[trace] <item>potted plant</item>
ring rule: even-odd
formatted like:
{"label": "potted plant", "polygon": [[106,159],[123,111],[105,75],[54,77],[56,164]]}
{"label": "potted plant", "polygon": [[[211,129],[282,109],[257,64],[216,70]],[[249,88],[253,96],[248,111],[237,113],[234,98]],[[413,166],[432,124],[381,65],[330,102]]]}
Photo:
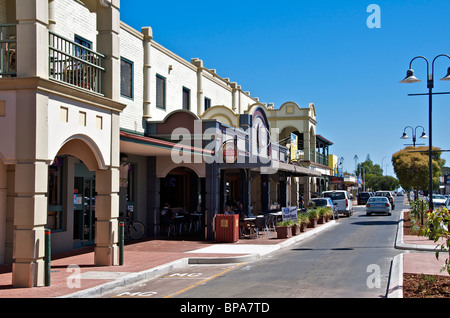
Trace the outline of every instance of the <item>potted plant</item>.
{"label": "potted plant", "polygon": [[315,228],[317,225],[318,214],[318,210],[315,208],[308,210],[308,215],[310,223],[308,224],[308,228]]}
{"label": "potted plant", "polygon": [[326,222],[327,212],[327,208],[325,207],[318,207],[317,209],[318,213],[318,217],[317,224],[324,224]]}
{"label": "potted plant", "polygon": [[304,213],[298,215],[298,221],[300,226],[300,232],[305,232],[309,223],[310,223],[310,220],[308,215]]}
{"label": "potted plant", "polygon": [[292,235],[295,236],[300,234],[300,225],[298,221],[297,222],[295,221],[291,221],[293,222],[292,227]]}
{"label": "potted plant", "polygon": [[278,239],[288,238],[292,236],[292,226],[294,223],[294,222],[290,220],[285,220],[287,221],[278,222],[276,226],[277,236]]}

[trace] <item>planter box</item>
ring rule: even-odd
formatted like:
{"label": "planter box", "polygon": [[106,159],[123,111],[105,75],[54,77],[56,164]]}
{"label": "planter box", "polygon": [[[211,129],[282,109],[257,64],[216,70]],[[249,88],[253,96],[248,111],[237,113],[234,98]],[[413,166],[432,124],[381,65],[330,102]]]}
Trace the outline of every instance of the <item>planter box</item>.
{"label": "planter box", "polygon": [[307,224],[305,223],[301,223],[299,227],[300,228],[300,232],[306,232],[307,226]]}
{"label": "planter box", "polygon": [[292,236],[292,226],[284,226],[278,227],[277,225],[276,229],[277,233],[277,237],[278,239],[289,238]]}
{"label": "planter box", "polygon": [[312,218],[311,220],[310,218],[310,223],[308,224],[308,228],[315,228],[317,225],[317,218]]}
{"label": "planter box", "polygon": [[300,227],[299,225],[295,225],[293,226],[292,227],[292,235],[295,236],[300,234]]}
{"label": "planter box", "polygon": [[317,224],[323,224],[327,221],[325,221],[325,216],[319,216],[317,220]]}

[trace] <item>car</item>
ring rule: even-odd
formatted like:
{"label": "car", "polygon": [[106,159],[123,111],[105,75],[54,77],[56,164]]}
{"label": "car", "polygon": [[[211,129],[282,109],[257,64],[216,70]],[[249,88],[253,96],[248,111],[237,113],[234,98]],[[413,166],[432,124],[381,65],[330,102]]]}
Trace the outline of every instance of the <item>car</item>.
{"label": "car", "polygon": [[392,207],[392,210],[395,210],[395,204],[394,197],[393,197],[391,192],[389,191],[377,191],[375,194],[375,196],[378,196],[387,197]]}
{"label": "car", "polygon": [[334,205],[336,205],[339,214],[344,214],[350,217],[353,213],[353,208],[352,201],[348,192],[349,191],[341,190],[335,190],[333,191],[327,191],[323,192],[322,196],[326,198],[328,198],[327,197],[331,199]]}
{"label": "car", "polygon": [[368,192],[362,192],[357,195],[357,201],[358,205],[365,205],[370,197],[371,197],[371,194]]}
{"label": "car", "polygon": [[392,213],[392,206],[390,202],[388,197],[384,196],[374,196],[376,197],[372,197],[367,201],[366,208],[366,215],[370,216],[371,214],[376,213],[385,213],[389,215],[389,217]]}
{"label": "car", "polygon": [[434,207],[440,207],[445,205],[446,203],[446,199],[444,195],[434,194],[433,193],[432,198]]}
{"label": "car", "polygon": [[332,209],[333,211],[333,217],[334,219],[338,219],[339,217],[339,215],[337,207],[330,198],[326,197],[322,198],[315,198],[311,199],[311,202],[313,202],[315,206],[326,206]]}

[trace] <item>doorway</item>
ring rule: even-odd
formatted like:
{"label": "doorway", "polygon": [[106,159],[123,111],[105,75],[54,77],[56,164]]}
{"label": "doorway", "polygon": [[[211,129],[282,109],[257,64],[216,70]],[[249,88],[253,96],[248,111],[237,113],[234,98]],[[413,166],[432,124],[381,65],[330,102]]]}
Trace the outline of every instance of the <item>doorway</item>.
{"label": "doorway", "polygon": [[73,244],[74,248],[80,248],[86,246],[91,246],[95,244],[95,198],[96,194],[95,189],[95,173],[88,170],[84,164],[76,164],[75,167],[74,190],[74,209],[73,232]]}

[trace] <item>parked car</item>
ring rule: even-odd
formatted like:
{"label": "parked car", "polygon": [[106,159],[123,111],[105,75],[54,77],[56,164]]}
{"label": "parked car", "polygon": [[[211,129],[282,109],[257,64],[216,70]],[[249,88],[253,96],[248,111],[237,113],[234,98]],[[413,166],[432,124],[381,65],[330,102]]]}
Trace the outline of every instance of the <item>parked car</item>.
{"label": "parked car", "polygon": [[446,197],[444,195],[434,194],[433,193],[432,198],[434,207],[441,207],[445,205],[446,203]]}
{"label": "parked car", "polygon": [[375,196],[379,197],[377,196],[387,197],[392,207],[392,210],[395,210],[395,204],[394,197],[393,197],[391,192],[389,191],[377,191],[375,194]]}
{"label": "parked car", "polygon": [[334,219],[338,219],[339,217],[339,215],[337,207],[330,198],[326,197],[323,198],[315,198],[311,199],[311,203],[312,201],[315,205],[316,206],[325,206],[331,208],[333,212],[333,215]]}
{"label": "parked car", "polygon": [[331,199],[334,205],[336,205],[339,214],[344,214],[350,217],[353,213],[353,208],[352,201],[350,195],[347,191],[343,190],[336,190],[334,191],[327,191],[323,192],[323,197],[327,198],[327,197]]}
{"label": "parked car", "polygon": [[367,192],[362,192],[357,195],[357,201],[358,205],[365,205],[371,196],[371,193]]}
{"label": "parked car", "polygon": [[375,196],[375,197],[371,197],[368,201],[366,205],[366,215],[370,216],[373,213],[385,213],[389,215],[393,214],[392,213],[392,206],[387,196]]}

